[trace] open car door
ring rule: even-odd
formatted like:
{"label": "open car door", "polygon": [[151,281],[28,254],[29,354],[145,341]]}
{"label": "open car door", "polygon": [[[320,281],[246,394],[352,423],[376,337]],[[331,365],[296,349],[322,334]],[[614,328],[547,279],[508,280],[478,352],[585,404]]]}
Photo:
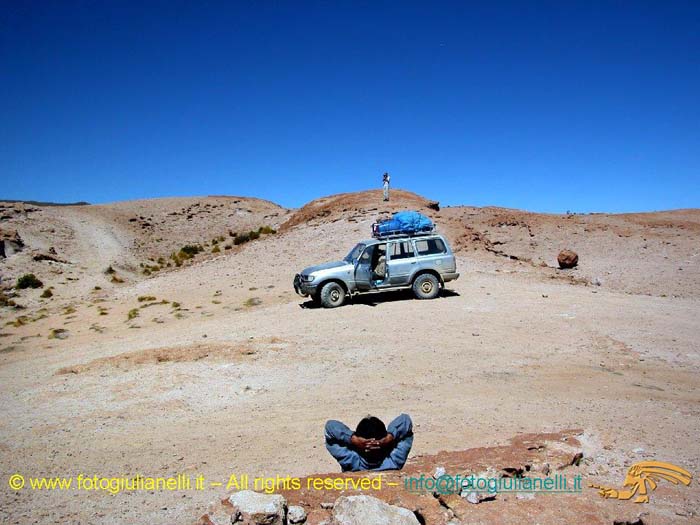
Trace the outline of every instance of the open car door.
{"label": "open car door", "polygon": [[380,254],[380,247],[386,247],[386,245],[379,244],[367,246],[358,260],[355,266],[355,282],[358,290],[363,291],[389,286],[388,269],[387,263],[383,264],[385,274],[383,278],[375,274],[375,269],[377,265]]}

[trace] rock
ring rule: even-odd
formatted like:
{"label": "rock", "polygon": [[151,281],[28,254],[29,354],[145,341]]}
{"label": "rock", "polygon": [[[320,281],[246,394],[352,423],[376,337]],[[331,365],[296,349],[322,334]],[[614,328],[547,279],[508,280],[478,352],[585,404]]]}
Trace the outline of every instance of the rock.
{"label": "rock", "polygon": [[196,525],[231,525],[231,515],[227,513],[222,511],[217,512],[209,512],[200,517],[200,518],[196,523]]}
{"label": "rock", "polygon": [[12,231],[0,230],[0,258],[6,258],[20,251],[24,248],[24,243],[17,231]]}
{"label": "rock", "polygon": [[244,490],[233,494],[229,497],[229,501],[234,508],[232,519],[232,524],[249,525],[285,525],[286,501],[282,496],[277,494],[269,495],[263,494],[248,490]]}
{"label": "rock", "polygon": [[470,503],[473,504],[478,504],[479,502],[479,498],[477,493],[472,491],[467,494],[465,499]]}
{"label": "rock", "polygon": [[37,262],[46,261],[56,262],[65,264],[67,262],[59,258],[53,254],[36,253],[38,254],[33,255],[32,259]]}
{"label": "rock", "polygon": [[340,497],[335,503],[332,524],[337,525],[420,525],[414,513],[407,509],[390,505],[374,497],[364,495],[356,496]]}
{"label": "rock", "polygon": [[321,502],[320,505],[322,509],[327,509],[325,510],[333,509],[334,505],[334,503],[332,502]]}
{"label": "rock", "polygon": [[496,499],[497,493],[480,492],[472,491],[463,491],[459,494],[463,498],[468,502],[472,504],[478,504],[487,501],[492,501]]}
{"label": "rock", "polygon": [[560,268],[564,269],[568,269],[576,267],[578,263],[578,254],[572,251],[567,249],[560,252],[557,259]]}
{"label": "rock", "polygon": [[299,506],[291,506],[288,508],[287,519],[288,523],[293,525],[296,524],[300,524],[305,522],[307,518],[306,512],[303,507]]}

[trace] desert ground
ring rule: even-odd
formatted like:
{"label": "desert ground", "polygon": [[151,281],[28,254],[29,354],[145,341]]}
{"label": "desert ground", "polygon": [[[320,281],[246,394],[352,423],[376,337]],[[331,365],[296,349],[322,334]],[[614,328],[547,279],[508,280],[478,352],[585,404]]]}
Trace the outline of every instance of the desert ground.
{"label": "desert ground", "polygon": [[[538,494],[531,498],[500,497],[474,505],[427,497],[408,500],[391,490],[378,496],[420,512],[427,524],[474,523],[700,523],[700,342],[700,209],[630,214],[542,214],[492,207],[444,207],[411,192],[395,190],[386,204],[378,190],[330,196],[291,210],[260,199],[221,196],[157,199],[80,207],[0,202],[2,321],[0,328],[0,519],[5,523],[193,524],[231,491],[224,487],[231,474],[299,476],[340,472],[322,443],[325,420],[340,419],[352,426],[368,412],[387,421],[404,411],[413,418],[415,439],[406,472],[431,474],[436,467],[500,470],[546,460],[566,474],[582,474],[585,487],[580,494]],[[355,243],[369,236],[371,222],[405,208],[429,214],[455,250],[460,275],[435,301],[417,301],[404,291],[362,296],[337,309],[318,309],[292,290],[293,275],[308,265],[342,258]],[[15,472],[30,477],[202,475],[225,485],[199,490],[135,492],[11,490],[7,481]],[[662,481],[647,504],[602,499],[587,483],[620,487],[631,464],[652,459],[678,464],[696,476],[688,487]],[[579,253],[578,268],[559,270],[556,256],[565,247]],[[309,523],[318,524],[328,516],[308,494]],[[32,272],[44,286],[17,290],[17,278]],[[258,238],[236,244],[242,233],[268,226]],[[565,458],[579,451],[584,459],[570,466]],[[180,250],[187,245],[202,247],[195,255]],[[524,438],[544,445],[522,448]]]}

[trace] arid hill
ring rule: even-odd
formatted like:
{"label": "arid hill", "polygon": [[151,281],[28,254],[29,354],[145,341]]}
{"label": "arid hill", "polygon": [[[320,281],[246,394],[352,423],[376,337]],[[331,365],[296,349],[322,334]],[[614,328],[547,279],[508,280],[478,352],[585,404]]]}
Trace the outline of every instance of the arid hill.
{"label": "arid hill", "polygon": [[[232,491],[224,489],[231,474],[301,476],[340,471],[323,446],[324,421],[338,418],[351,426],[370,412],[386,421],[405,411],[413,418],[415,439],[406,473],[431,475],[436,466],[496,471],[545,456],[555,469],[559,439],[568,438],[585,456],[563,472],[583,475],[584,493],[495,498],[475,505],[458,496],[442,501],[429,495],[413,498],[387,490],[381,497],[420,512],[428,525],[463,524],[505,515],[504,523],[536,521],[551,525],[579,517],[587,523],[633,522],[641,512],[645,524],[696,524],[700,485],[660,484],[649,505],[602,499],[586,483],[619,487],[633,462],[658,458],[698,473],[700,421],[698,329],[700,310],[700,210],[688,210],[635,214],[551,215],[499,208],[445,207],[410,192],[394,190],[389,203],[375,190],[324,197],[293,211],[263,200],[238,197],[200,197],[144,200],[101,205],[47,207],[24,203],[0,203],[0,285],[2,289],[0,312],[0,476],[134,476],[203,475],[211,484],[204,490],[123,493],[13,490],[0,490],[0,523],[190,524]],[[322,310],[293,292],[292,276],[306,266],[343,257],[355,243],[369,236],[371,223],[402,209],[415,209],[430,216],[455,250],[460,274],[435,301],[419,301],[403,291],[354,297],[342,308]],[[337,493],[285,495],[291,503],[308,502],[309,525],[317,525],[331,514],[319,504],[336,499]],[[556,257],[565,247],[579,254],[578,267],[559,270]],[[522,450],[523,433],[545,441],[542,448]]]}

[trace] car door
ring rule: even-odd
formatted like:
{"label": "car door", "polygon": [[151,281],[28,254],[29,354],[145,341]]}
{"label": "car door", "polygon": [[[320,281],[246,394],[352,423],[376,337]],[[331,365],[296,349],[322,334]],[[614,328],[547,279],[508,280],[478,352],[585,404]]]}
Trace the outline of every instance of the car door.
{"label": "car door", "polygon": [[358,290],[363,291],[369,290],[371,288],[372,278],[372,270],[371,263],[373,256],[375,245],[366,246],[362,253],[358,258],[355,267],[355,283]]}
{"label": "car door", "polygon": [[408,240],[394,240],[389,243],[388,250],[388,258],[387,265],[390,285],[407,285],[413,272],[414,267],[417,261],[412,243]]}

